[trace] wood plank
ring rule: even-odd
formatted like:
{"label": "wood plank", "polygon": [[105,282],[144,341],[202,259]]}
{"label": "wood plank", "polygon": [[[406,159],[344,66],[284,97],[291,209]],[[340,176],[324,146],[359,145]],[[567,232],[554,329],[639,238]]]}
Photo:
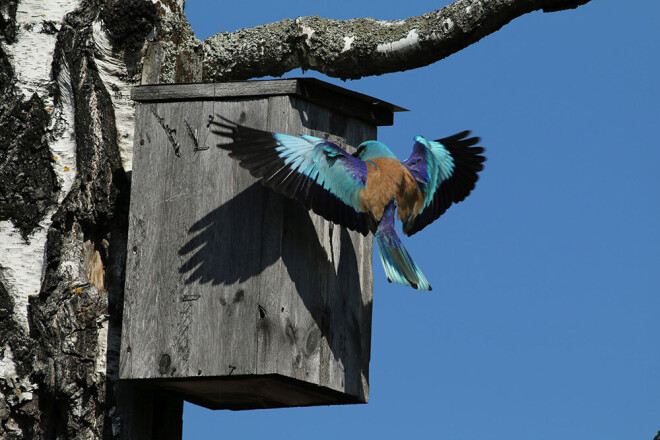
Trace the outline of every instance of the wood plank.
{"label": "wood plank", "polygon": [[195,380],[174,380],[158,383],[164,388],[175,391],[191,402],[213,409],[223,409],[240,410],[338,404],[354,404],[363,403],[353,396],[279,375],[260,375],[256,376],[229,376]]}
{"label": "wood plank", "polygon": [[[326,234],[328,246],[332,257],[334,274],[328,281],[329,287],[324,297],[324,307],[327,312],[325,327],[330,330],[325,332],[321,350],[324,355],[321,361],[321,384],[333,389],[347,391],[345,378],[347,364],[352,364],[349,358],[355,355],[346,344],[346,333],[349,315],[344,313],[344,306],[351,296],[352,279],[341,280],[347,275],[343,271],[347,261],[354,253],[344,246],[346,232],[343,228],[329,224]],[[343,141],[341,145],[351,152],[355,151],[354,139],[347,139],[347,133],[345,129],[346,116],[332,111],[328,116],[328,130]]]}
{"label": "wood plank", "polygon": [[140,86],[133,87],[131,91],[131,98],[136,101],[141,102],[187,100],[235,97],[260,96],[294,94],[297,88],[295,79],[282,79],[284,80],[260,81],[245,81],[210,83],[176,84]]}
{"label": "wood plank", "polygon": [[[300,208],[296,202],[289,202],[285,212],[285,223],[299,235],[305,231],[309,231],[309,238],[296,242],[296,237],[286,236],[283,242],[283,258],[286,263],[288,255],[299,255],[297,261],[315,261],[315,268],[303,268],[300,263],[287,265],[287,269],[298,291],[291,296],[291,316],[281,315],[278,321],[268,323],[279,330],[269,332],[270,347],[259,345],[259,365],[264,368],[258,371],[266,373],[276,371],[295,377],[305,378],[333,389],[344,390],[346,381],[345,365],[354,354],[346,346],[347,335],[342,332],[346,322],[341,322],[343,313],[334,311],[334,301],[341,303],[349,291],[360,290],[360,280],[347,278],[348,287],[340,284],[337,269],[343,258],[348,268],[353,260],[353,270],[357,272],[358,268],[354,251],[346,249],[346,237],[342,239],[343,235],[340,228],[313,214],[309,214],[311,223],[306,224],[299,219],[300,215],[287,217],[286,213]],[[336,133],[344,126],[342,117],[304,101],[290,98],[297,112],[284,112],[288,117],[283,131],[290,134],[303,133],[320,136],[329,131]],[[277,356],[276,352],[283,352],[288,343],[292,366],[290,373],[280,365],[276,369],[266,363],[276,359],[281,362],[282,355]],[[277,99],[276,109],[286,108],[287,104],[284,98],[270,98],[272,102]],[[334,141],[340,140],[344,141],[346,137],[333,134],[329,136]],[[371,250],[371,238],[364,238]],[[331,323],[332,314],[337,317],[337,322]],[[362,369],[358,369],[357,378],[361,375]],[[354,386],[356,395],[361,393]],[[370,289],[367,294],[370,301],[371,293]],[[299,336],[302,329],[305,338]],[[271,125],[270,130],[279,129]],[[370,253],[366,258],[371,259]]]}
{"label": "wood plank", "polygon": [[[369,397],[369,366],[371,350],[372,309],[373,299],[374,276],[373,265],[373,239],[370,237],[364,237],[352,233],[351,236],[358,256],[359,262],[358,274],[360,279],[362,308],[359,319],[360,325],[362,370],[360,379],[361,385],[359,389],[359,396],[363,402],[367,402]],[[359,124],[356,130],[356,137],[363,140],[373,140],[377,139],[377,127],[366,124]]]}
{"label": "wood plank", "polygon": [[[198,202],[196,194],[190,188],[194,185],[191,169],[197,157],[194,134],[203,127],[203,102],[191,101],[176,104],[162,103],[158,104],[158,115],[163,121],[154,118],[159,125],[163,123],[173,131],[172,135],[177,145],[170,144],[165,150],[166,167],[152,184],[161,188],[161,198],[151,203],[157,203],[160,238],[155,245],[158,267],[155,280],[168,288],[162,290],[163,297],[159,302],[160,311],[158,317],[161,323],[158,344],[161,351],[158,367],[159,374],[171,377],[184,377],[191,374],[189,366],[190,351],[198,340],[189,330],[193,319],[194,300],[199,294],[195,288],[191,288],[177,269],[182,266],[183,258],[179,252],[181,244],[186,242],[190,225],[189,217],[194,212]],[[169,356],[169,369],[163,365],[168,362],[164,355]]]}
{"label": "wood plank", "polygon": [[[341,363],[330,363],[327,367],[327,382],[330,386],[339,384],[346,393],[358,396],[365,402],[368,397],[368,384],[362,382],[362,377],[368,378],[369,364],[369,345],[371,328],[372,274],[371,268],[372,236],[365,237],[358,233],[349,231],[342,228],[336,228],[335,233],[334,253],[339,256],[336,272],[336,290],[341,292],[341,296],[333,295],[328,298],[327,308],[331,311],[329,326],[333,329],[342,329],[341,333],[334,330],[329,344],[335,352],[341,352]],[[357,119],[333,113],[331,117],[331,131],[339,131],[346,140],[348,151],[354,151],[354,147],[365,141],[376,137],[375,128]]]}
{"label": "wood plank", "polygon": [[[160,81],[160,76],[162,68],[163,51],[162,42],[158,41],[153,41],[147,44],[147,52],[144,58],[144,62],[142,71],[141,84],[145,85],[148,84],[158,84]],[[131,89],[131,95],[134,93]]]}
{"label": "wood plank", "polygon": [[[316,78],[306,77],[302,78],[297,78],[299,82],[315,88],[321,88],[336,94],[341,94],[351,98],[354,100],[368,102],[380,105],[384,108],[386,108],[393,112],[404,112],[409,110],[402,107],[395,105],[383,100],[353,90],[338,86]],[[306,95],[298,94],[304,99],[306,99]],[[328,103],[321,103],[322,106],[327,107]]]}
{"label": "wood plank", "polygon": [[[325,238],[328,222],[305,208],[298,202],[290,200],[285,208],[282,257],[294,285],[290,310],[290,326],[287,330],[294,329],[295,342],[290,376],[316,384],[320,382],[320,347],[323,334],[328,330],[325,326],[327,312],[323,299],[328,287],[328,282],[334,275],[334,270],[331,260],[331,252],[327,247]],[[318,135],[329,132],[329,111],[294,97],[290,97],[291,111],[287,112],[287,128],[289,133]]]}
{"label": "wood plank", "polygon": [[[263,227],[264,244],[261,257],[266,264],[270,264],[261,277],[259,300],[259,318],[257,330],[257,371],[258,375],[277,374],[290,375],[293,360],[292,341],[292,333],[288,324],[295,292],[282,257],[282,243],[284,227],[284,211],[288,205],[285,197],[272,193],[267,199]],[[263,128],[276,132],[288,132],[287,119],[291,109],[289,96],[271,96],[269,100],[267,125]]]}
{"label": "wood plank", "polygon": [[[324,87],[320,87],[315,83],[304,81],[298,83],[299,96],[307,101],[332,110],[339,113],[359,119],[380,126],[388,126],[393,125],[393,107],[404,110],[388,103],[361,94],[353,93],[344,89],[335,90]],[[345,90],[344,94],[338,90]]]}
{"label": "wood plank", "polygon": [[[140,188],[140,192],[133,191],[130,207],[127,266],[127,278],[125,288],[125,296],[122,337],[122,351],[120,359],[120,378],[151,378],[153,373],[151,366],[158,364],[158,359],[150,359],[157,350],[155,335],[159,333],[157,314],[153,307],[145,307],[149,304],[158,305],[158,283],[154,283],[152,270],[157,266],[156,255],[146,244],[158,237],[159,232],[155,223],[151,219],[157,214],[151,201],[158,199],[159,185],[154,185],[153,181],[156,176],[163,175],[165,151],[168,147],[167,135],[161,130],[153,130],[154,126],[153,113],[156,109],[156,103],[136,107],[136,126],[134,152],[134,170],[132,174],[132,188]],[[142,171],[144,164],[150,164],[150,172]]]}
{"label": "wood plank", "polygon": [[[205,140],[210,149],[198,152],[198,161],[187,170],[192,176],[193,199],[197,205],[188,208],[188,237],[180,246],[180,253],[184,258],[179,269],[187,285],[196,287],[201,297],[195,306],[195,318],[190,330],[196,343],[191,346],[190,361],[193,370],[208,376],[255,374],[256,370],[256,332],[258,313],[258,277],[263,270],[262,261],[254,256],[260,255],[262,247],[261,227],[263,220],[264,188],[259,184],[223,151],[216,148],[217,137],[212,134]],[[215,112],[251,125],[265,125],[267,99],[235,99],[223,102],[205,102],[203,114],[209,115]]]}
{"label": "wood plank", "polygon": [[166,84],[134,87],[131,91],[131,99],[142,102],[205,99],[216,99],[222,97],[294,95],[325,108],[359,119],[371,124],[380,125],[393,125],[393,112],[408,111],[403,108],[370,96],[340,87],[312,78],[295,78],[292,79],[243,81],[200,84]]}
{"label": "wood plank", "polygon": [[[347,233],[342,238],[342,245],[352,252],[347,255],[356,258],[357,270],[353,269],[354,265],[353,261],[348,261],[348,266],[351,270],[346,270],[346,276],[341,278],[347,280],[346,287],[350,292],[349,296],[350,300],[344,313],[354,318],[348,332],[351,343],[352,360],[355,364],[346,368],[346,392],[357,396],[363,401],[367,402],[369,394],[368,382],[370,355],[372,303],[373,297],[373,272],[372,268],[373,240],[371,235],[366,237],[354,232],[343,231]],[[376,127],[353,118],[347,117],[343,124],[347,140],[355,146],[367,140],[373,140],[377,138]]]}
{"label": "wood plank", "polygon": [[[271,249],[263,249],[272,256],[267,261],[277,260],[275,264],[262,274],[263,287],[259,296],[264,316],[259,326],[258,369],[260,374],[276,373],[318,384],[318,359],[318,352],[314,341],[318,339],[319,328],[312,314],[319,308],[313,304],[322,289],[322,278],[319,274],[317,255],[310,255],[310,249],[319,249],[316,230],[308,212],[297,202],[275,194],[270,191],[274,221],[268,225]],[[287,133],[308,133],[301,124],[298,112],[293,109],[289,97],[271,97],[267,129]]]}

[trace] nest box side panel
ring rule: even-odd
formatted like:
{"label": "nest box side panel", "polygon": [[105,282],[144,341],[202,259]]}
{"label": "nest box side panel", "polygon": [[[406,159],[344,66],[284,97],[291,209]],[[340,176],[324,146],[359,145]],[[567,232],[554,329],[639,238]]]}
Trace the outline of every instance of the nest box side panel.
{"label": "nest box side panel", "polygon": [[[281,258],[273,269],[271,281],[260,292],[260,301],[263,311],[258,328],[258,358],[257,369],[260,374],[278,373],[303,380],[358,397],[362,402],[368,399],[368,368],[370,352],[371,308],[373,285],[371,266],[372,250],[372,239],[339,227],[306,210],[296,202],[282,197],[276,209],[282,211],[282,219],[275,222],[284,224],[281,234]],[[308,134],[327,138],[351,149],[362,141],[376,138],[376,128],[357,120],[339,115],[322,107],[294,97],[270,97],[269,130],[293,134]],[[283,290],[282,273],[291,280],[289,290]]]}

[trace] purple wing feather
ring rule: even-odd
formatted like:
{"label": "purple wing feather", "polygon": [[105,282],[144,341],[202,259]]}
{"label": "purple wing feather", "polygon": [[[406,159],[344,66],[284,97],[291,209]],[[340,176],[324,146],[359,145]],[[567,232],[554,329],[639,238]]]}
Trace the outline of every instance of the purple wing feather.
{"label": "purple wing feather", "polygon": [[482,170],[485,158],[482,154],[485,149],[474,146],[481,140],[477,137],[469,137],[470,131],[465,131],[455,135],[434,141],[428,141],[420,136],[416,136],[412,154],[403,164],[411,173],[417,181],[425,196],[425,202],[423,208],[417,216],[404,223],[403,230],[407,235],[412,235],[431,223],[444,213],[453,203],[457,203],[465,199],[474,188],[478,177],[478,172]]}

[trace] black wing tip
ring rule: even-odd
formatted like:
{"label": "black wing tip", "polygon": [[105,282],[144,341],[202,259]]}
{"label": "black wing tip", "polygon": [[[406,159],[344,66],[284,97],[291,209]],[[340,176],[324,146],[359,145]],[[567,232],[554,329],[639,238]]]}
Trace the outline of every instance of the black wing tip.
{"label": "black wing tip", "polygon": [[412,236],[421,230],[426,224],[422,226],[417,225],[413,224],[411,227],[402,229],[404,234],[408,236]]}
{"label": "black wing tip", "polygon": [[461,148],[469,150],[472,154],[481,154],[485,152],[484,148],[476,145],[480,143],[482,139],[479,136],[469,137],[472,131],[466,130],[453,135],[439,139],[437,139],[433,142],[438,142],[448,148]]}
{"label": "black wing tip", "polygon": [[451,136],[436,140],[446,148],[454,160],[455,168],[452,176],[441,184],[437,189],[431,204],[424,209],[416,216],[412,222],[403,225],[403,232],[408,236],[412,236],[444,214],[451,205],[463,201],[474,189],[479,178],[479,174],[484,168],[486,158],[483,154],[486,150],[480,146],[474,146],[480,142],[481,138],[477,137],[468,138],[472,131],[466,130]]}
{"label": "black wing tip", "polygon": [[[464,140],[468,140],[467,138],[473,132],[470,130],[465,130],[444,138],[436,139],[435,142],[439,142],[443,144],[448,143],[452,143]],[[470,140],[475,139],[480,143],[481,137],[473,137],[468,139]]]}

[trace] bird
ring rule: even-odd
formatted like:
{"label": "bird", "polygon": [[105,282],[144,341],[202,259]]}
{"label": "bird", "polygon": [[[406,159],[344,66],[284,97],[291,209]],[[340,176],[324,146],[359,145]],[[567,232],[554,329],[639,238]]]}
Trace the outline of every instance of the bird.
{"label": "bird", "polygon": [[327,139],[302,134],[294,135],[270,132],[245,126],[218,115],[211,122],[215,134],[228,138],[232,141],[216,144],[219,148],[229,151],[229,156],[237,161],[266,187],[300,202],[306,207],[327,220],[364,235],[373,234],[388,281],[422,290],[433,290],[427,279],[404,246],[396,231],[395,218],[401,220],[403,233],[412,236],[440,217],[451,205],[463,201],[473,190],[486,159],[478,137],[470,137],[471,131],[463,131],[454,135],[431,141],[421,136],[415,136],[411,155],[402,163],[383,142],[371,140],[361,143],[353,154]]}

